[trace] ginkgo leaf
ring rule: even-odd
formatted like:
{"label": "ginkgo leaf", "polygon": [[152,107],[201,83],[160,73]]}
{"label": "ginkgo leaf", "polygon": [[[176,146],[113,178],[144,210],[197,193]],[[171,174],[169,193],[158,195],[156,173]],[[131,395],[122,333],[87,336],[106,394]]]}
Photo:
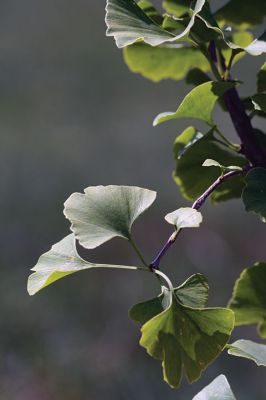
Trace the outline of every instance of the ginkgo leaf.
{"label": "ginkgo leaf", "polygon": [[97,264],[86,261],[79,256],[76,249],[74,234],[70,234],[59,242],[53,245],[51,249],[40,257],[36,265],[31,270],[35,272],[29,276],[27,289],[29,294],[33,295],[42,289],[58,280],[76,272],[92,268],[115,268],[130,269],[134,270],[143,268],[139,267],[129,266],[102,264]]}
{"label": "ginkgo leaf", "polygon": [[202,165],[204,167],[218,167],[223,170],[235,170],[242,171],[242,168],[238,166],[224,166],[222,165],[218,162],[212,159],[206,159]]}
{"label": "ginkgo leaf", "polygon": [[258,330],[261,337],[266,338],[266,299],[265,292],[266,270],[266,263],[261,262],[255,264],[253,267],[245,269],[241,274],[235,285],[232,298],[229,303],[229,307],[234,311],[236,319],[236,326],[252,324],[258,324]]}
{"label": "ginkgo leaf", "polygon": [[266,169],[262,168],[255,168],[248,172],[245,178],[246,186],[243,191],[242,197],[245,207],[246,211],[252,211],[258,214],[263,218],[266,218]]}
{"label": "ginkgo leaf", "polygon": [[209,71],[209,63],[201,53],[194,48],[188,47],[184,47],[181,45],[171,46],[163,45],[165,46],[154,47],[141,43],[136,43],[136,44],[129,46],[124,49],[124,59],[129,68],[132,72],[139,73],[143,76],[155,82],[157,82],[163,79],[169,79],[180,80],[184,78],[189,70],[193,68],[198,67],[205,72]]}
{"label": "ginkgo leaf", "polygon": [[[194,201],[220,176],[220,171],[216,168],[206,168],[202,166],[203,162],[210,156],[214,156],[218,163],[222,165],[233,165],[242,167],[248,162],[244,157],[237,154],[222,146],[217,142],[212,130],[204,135],[199,132],[193,127],[188,127],[182,134],[178,136],[174,144],[174,155],[176,163],[176,167],[173,176],[174,180],[179,187],[183,196],[187,199]],[[212,194],[211,198],[216,202],[227,200],[236,197],[240,197],[244,186],[244,182],[241,177],[234,177],[223,184]]]}
{"label": "ginkgo leaf", "polygon": [[143,41],[152,46],[157,46],[163,43],[177,41],[186,37],[194,23],[196,15],[200,12],[206,0],[197,0],[193,11],[191,17],[188,21],[187,25],[183,28],[179,34],[173,34],[154,22],[135,2],[134,0],[107,0],[106,12],[107,36],[114,36],[117,46],[120,48],[127,46],[139,41]]}
{"label": "ginkgo leaf", "polygon": [[253,342],[253,341],[241,339],[233,343],[226,346],[229,348],[228,353],[228,354],[249,359],[255,362],[258,366],[262,366],[266,367],[266,345]]}
{"label": "ginkgo leaf", "polygon": [[78,193],[73,193],[65,203],[64,215],[72,222],[71,229],[82,246],[89,249],[94,248],[115,237],[121,237],[131,241],[131,228],[134,222],[143,212],[149,208],[156,198],[156,193],[150,190],[137,187],[109,185],[111,186],[103,186],[89,187],[84,190],[84,194]]}
{"label": "ginkgo leaf", "polygon": [[205,387],[195,396],[194,396],[192,400],[236,400],[236,399],[227,380],[227,378],[223,375],[219,375],[218,377],[213,380],[210,384]]}
{"label": "ginkgo leaf", "polygon": [[261,111],[265,113],[266,113],[266,94],[262,93],[260,93],[253,96],[252,97],[252,102],[254,106],[255,110]]}
{"label": "ginkgo leaf", "polygon": [[162,4],[164,8],[167,12],[172,14],[177,17],[181,17],[185,14],[188,14],[190,2],[187,0],[177,0],[179,1],[173,0],[163,0],[163,4]]}
{"label": "ginkgo leaf", "polygon": [[130,311],[131,318],[143,324],[141,331],[142,335],[140,345],[144,347],[151,356],[162,361],[163,372],[165,381],[172,387],[179,386],[182,376],[182,370],[186,375],[189,382],[193,382],[199,378],[202,372],[221,352],[225,346],[229,338],[234,325],[234,314],[227,309],[217,308],[192,308],[184,305],[178,299],[178,288],[172,293],[164,287],[162,294],[156,298],[135,306]]}
{"label": "ginkgo leaf", "polygon": [[216,12],[215,16],[218,22],[224,24],[243,30],[255,27],[257,25],[262,24],[266,14],[266,4],[264,0],[242,1],[244,0],[231,0]]}
{"label": "ginkgo leaf", "polygon": [[209,81],[198,86],[191,90],[181,103],[176,112],[165,112],[158,115],[155,119],[153,125],[155,126],[163,122],[168,121],[173,119],[186,118],[194,118],[199,119],[204,121],[211,126],[215,125],[212,118],[212,113],[214,109],[216,103],[219,98],[228,90],[237,84],[234,82],[217,82]]}
{"label": "ginkgo leaf", "polygon": [[263,32],[261,36],[260,36],[244,47],[230,41],[230,38],[228,38],[230,32],[226,30],[223,31],[218,25],[215,19],[211,13],[207,4],[202,9],[200,13],[196,16],[201,19],[209,29],[217,33],[228,47],[237,52],[245,51],[247,53],[253,56],[258,56],[266,52],[266,31]]}
{"label": "ginkgo leaf", "polygon": [[180,208],[170,213],[165,216],[165,220],[169,223],[175,225],[177,231],[184,228],[199,227],[202,221],[202,214],[198,211],[194,209],[189,207],[184,207],[186,208]]}

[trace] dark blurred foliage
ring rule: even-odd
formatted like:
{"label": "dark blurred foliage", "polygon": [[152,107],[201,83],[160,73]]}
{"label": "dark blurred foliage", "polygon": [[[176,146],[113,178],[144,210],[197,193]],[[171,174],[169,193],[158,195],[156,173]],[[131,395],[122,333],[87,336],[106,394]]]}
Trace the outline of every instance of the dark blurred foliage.
{"label": "dark blurred foliage", "polygon": [[[146,399],[191,399],[196,392],[220,373],[226,373],[239,399],[265,399],[265,371],[248,361],[221,356],[205,373],[202,380],[191,386],[184,382],[180,391],[172,391],[162,381],[160,363],[150,359],[138,344],[140,328],[127,318],[129,306],[159,292],[157,281],[147,274],[129,272],[88,271],[61,281],[32,298],[26,293],[26,283],[30,268],[36,263],[38,256],[68,233],[69,225],[62,215],[62,204],[71,193],[90,185],[105,184],[120,184],[137,185],[158,190],[158,202],[135,227],[137,241],[148,259],[152,258],[172,230],[162,219],[166,213],[185,204],[171,178],[173,166],[171,150],[173,139],[186,126],[186,122],[174,122],[152,129],[152,119],[158,112],[175,108],[189,88],[182,83],[165,81],[156,85],[130,73],[112,39],[105,37],[104,1],[66,0],[10,0],[1,3],[0,26],[0,64],[1,198],[1,256],[0,399],[8,400]],[[246,215],[239,200],[213,207],[204,206],[204,224],[200,230],[185,232],[165,260],[165,269],[177,284],[197,270],[207,275],[211,286],[211,305],[224,306],[230,296],[233,284],[242,269],[258,259],[265,260],[265,227],[254,215]],[[137,263],[134,254],[122,240],[114,241],[87,255],[88,259],[102,262]],[[234,69],[235,77],[247,81],[242,94],[252,94],[256,84],[250,79],[263,61],[246,57]],[[217,111],[216,118],[224,133],[231,135],[232,127],[227,115]],[[255,328],[236,329],[234,336],[257,339]],[[262,126],[262,121],[256,120],[257,126]]]}

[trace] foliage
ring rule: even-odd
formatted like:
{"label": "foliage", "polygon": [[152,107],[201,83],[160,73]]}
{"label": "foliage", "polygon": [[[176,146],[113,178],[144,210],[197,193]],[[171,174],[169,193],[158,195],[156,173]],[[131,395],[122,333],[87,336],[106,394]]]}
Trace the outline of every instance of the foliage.
{"label": "foliage", "polygon": [[[157,196],[154,191],[137,187],[119,186],[99,186],[86,188],[83,193],[73,193],[65,203],[64,214],[71,224],[71,233],[41,256],[28,280],[28,290],[31,295],[60,279],[75,272],[92,268],[122,268],[150,273],[160,281],[162,291],[159,296],[132,307],[129,313],[130,317],[142,325],[140,343],[152,357],[161,360],[164,379],[172,387],[179,387],[183,373],[190,383],[197,380],[210,363],[227,347],[230,355],[251,359],[259,365],[266,366],[266,345],[241,339],[231,344],[227,344],[234,326],[256,324],[261,337],[266,339],[266,298],[264,284],[266,277],[266,263],[261,262],[243,271],[235,286],[232,297],[227,308],[206,308],[208,289],[207,278],[200,274],[193,275],[182,284],[175,288],[170,280],[160,269],[161,260],[183,229],[200,227],[202,216],[199,210],[209,197],[215,203],[241,197],[246,210],[258,214],[262,221],[266,222],[266,134],[253,127],[253,116],[266,117],[266,67],[264,61],[256,77],[257,93],[251,93],[246,99],[240,99],[238,92],[239,82],[232,77],[232,66],[245,56],[249,60],[266,52],[266,33],[261,29],[266,13],[266,4],[264,0],[255,0],[251,3],[238,0],[230,0],[221,8],[215,11],[211,0],[162,0],[162,6],[167,13],[160,13],[149,0],[141,0],[138,4],[133,0],[107,0],[106,13],[107,35],[114,37],[118,47],[123,49],[124,59],[130,70],[156,83],[166,78],[178,81],[183,79],[194,86],[174,112],[163,112],[154,119],[154,126],[170,120],[192,119],[196,126],[200,120],[207,126],[200,130],[195,126],[189,126],[175,139],[173,152],[176,165],[173,177],[184,198],[194,201],[191,207],[182,207],[166,215],[165,220],[174,226],[174,231],[152,262],[147,262],[133,237],[131,228],[136,219],[151,206]],[[133,247],[139,259],[135,266],[104,264],[95,264],[80,258],[76,246],[76,241],[86,249],[93,249],[116,237],[124,239]],[[208,399],[235,399],[226,378],[222,374],[195,396],[193,400]],[[234,144],[216,124],[213,113],[216,104],[229,114],[239,140]]]}

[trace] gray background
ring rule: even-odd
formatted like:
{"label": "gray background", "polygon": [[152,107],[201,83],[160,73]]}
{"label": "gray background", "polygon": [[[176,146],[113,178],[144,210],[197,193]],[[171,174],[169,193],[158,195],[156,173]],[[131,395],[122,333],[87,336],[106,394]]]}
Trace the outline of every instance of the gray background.
{"label": "gray background", "polygon": [[[200,381],[190,386],[184,380],[179,391],[170,390],[162,381],[160,363],[149,358],[139,345],[139,327],[127,318],[127,311],[130,306],[158,293],[157,280],[148,274],[107,271],[88,271],[62,280],[31,299],[25,290],[30,268],[36,263],[39,256],[68,233],[69,225],[62,215],[62,204],[70,194],[91,185],[106,184],[138,185],[158,191],[158,198],[154,207],[135,226],[135,236],[147,259],[151,260],[172,230],[162,219],[165,214],[188,203],[181,198],[171,176],[174,165],[172,158],[172,142],[189,121],[173,122],[152,129],[152,120],[158,112],[175,109],[189,89],[183,83],[166,81],[155,84],[129,72],[112,38],[105,38],[104,12],[105,2],[58,0],[11,0],[1,2],[0,27],[0,121],[1,142],[0,157],[1,205],[0,356],[0,398],[6,400],[142,399],[189,399],[220,373],[225,373],[239,399],[265,399],[265,370],[248,361],[222,355],[204,374]],[[204,222],[201,229],[184,233],[164,261],[164,267],[174,282],[179,283],[193,273],[202,272],[208,276],[210,284],[210,305],[224,306],[228,300],[234,283],[243,267],[250,266],[257,260],[265,260],[265,227],[256,216],[245,214],[241,201],[233,201],[214,207],[207,205],[203,208]],[[136,257],[124,241],[115,240],[86,255],[88,259],[103,262],[135,264]],[[244,95],[253,94],[256,84],[249,79],[262,63],[262,59],[247,57],[234,68],[234,76],[248,82],[241,90]],[[222,131],[230,136],[233,130],[227,115],[217,110],[214,115]],[[235,330],[234,337],[257,338],[255,327]],[[262,120],[256,119],[256,126],[262,126]]]}

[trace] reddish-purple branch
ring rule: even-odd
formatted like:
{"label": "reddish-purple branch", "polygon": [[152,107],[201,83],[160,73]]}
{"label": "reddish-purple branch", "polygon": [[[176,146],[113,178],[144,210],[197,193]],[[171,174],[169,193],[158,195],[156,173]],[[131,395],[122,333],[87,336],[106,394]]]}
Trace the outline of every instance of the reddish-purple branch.
{"label": "reddish-purple branch", "polygon": [[[246,112],[243,104],[235,87],[227,91],[223,96],[224,102],[227,109],[229,113],[237,134],[241,141],[241,151],[254,166],[259,166],[266,167],[266,154],[264,150],[260,144],[258,139],[256,136],[249,117]],[[209,47],[209,53],[214,64],[217,65],[217,61],[216,46],[213,40]],[[222,53],[218,50],[220,52],[221,68],[225,74],[227,68]]]}
{"label": "reddish-purple branch", "polygon": [[[231,171],[223,175],[216,179],[210,187],[193,203],[192,208],[196,210],[199,210],[205,202],[210,195],[221,185],[226,181],[231,178],[236,176],[240,176],[245,174],[249,168],[248,168],[244,170],[237,170]],[[160,251],[154,260],[151,262],[150,267],[154,269],[158,269],[160,265],[161,260],[175,241],[177,237],[180,233],[182,229],[181,229],[176,233],[178,234],[172,234]]]}

